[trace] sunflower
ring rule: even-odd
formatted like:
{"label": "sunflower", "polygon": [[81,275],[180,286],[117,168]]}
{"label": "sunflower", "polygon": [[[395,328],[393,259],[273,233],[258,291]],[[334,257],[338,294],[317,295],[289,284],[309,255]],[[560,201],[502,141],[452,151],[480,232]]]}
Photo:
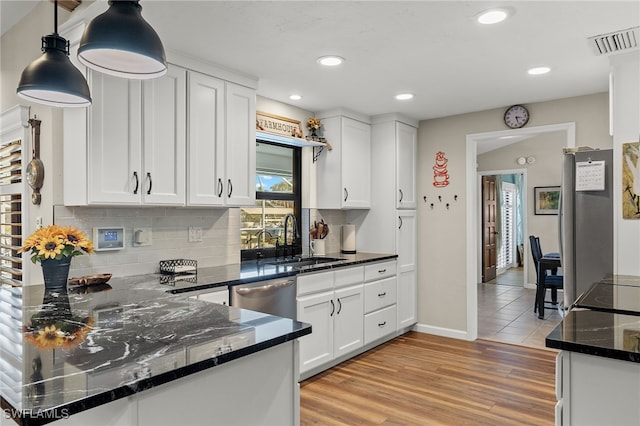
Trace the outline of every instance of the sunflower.
{"label": "sunflower", "polygon": [[37,255],[42,257],[44,259],[55,259],[56,256],[60,254],[65,247],[62,240],[59,236],[48,236],[43,238],[42,238],[36,247],[38,251]]}
{"label": "sunflower", "polygon": [[83,233],[76,228],[71,226],[70,226],[60,228],[60,234],[62,235],[63,241],[65,245],[73,245],[74,247],[78,247],[80,242],[86,238]]}
{"label": "sunflower", "polygon": [[46,326],[44,330],[40,330],[35,334],[28,334],[27,338],[39,347],[45,349],[51,349],[63,345],[65,342],[65,333],[58,329],[57,329],[55,324],[51,324],[50,326]]}

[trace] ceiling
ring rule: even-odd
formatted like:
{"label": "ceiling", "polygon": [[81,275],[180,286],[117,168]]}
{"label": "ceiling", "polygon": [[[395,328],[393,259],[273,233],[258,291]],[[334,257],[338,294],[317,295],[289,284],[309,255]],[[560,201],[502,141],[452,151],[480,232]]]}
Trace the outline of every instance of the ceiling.
{"label": "ceiling", "polygon": [[[640,5],[639,1],[395,1],[177,1],[141,0],[142,14],[157,31],[166,47],[260,79],[257,94],[316,112],[341,106],[368,115],[399,112],[419,120],[608,91],[609,57],[595,54],[587,38],[640,25]],[[479,12],[497,6],[509,8],[512,17],[497,25],[480,25],[474,19]],[[327,69],[316,64],[317,57],[329,54],[339,55],[347,60],[340,66]],[[553,69],[548,75],[528,76],[527,68],[546,64]],[[9,4],[17,2],[2,0],[2,31],[10,26]],[[396,101],[393,95],[411,91],[416,97],[409,101]],[[298,102],[287,98],[292,92],[304,96]],[[20,1],[27,10],[32,1]],[[10,11],[17,18],[22,12]]]}

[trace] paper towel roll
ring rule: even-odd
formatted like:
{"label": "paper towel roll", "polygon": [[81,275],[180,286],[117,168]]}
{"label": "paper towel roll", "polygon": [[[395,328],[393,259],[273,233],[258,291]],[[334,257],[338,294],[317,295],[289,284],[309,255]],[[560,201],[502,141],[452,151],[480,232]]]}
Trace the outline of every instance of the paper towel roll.
{"label": "paper towel roll", "polygon": [[342,237],[341,252],[347,254],[356,254],[356,234],[355,225],[349,224],[347,225],[342,225]]}

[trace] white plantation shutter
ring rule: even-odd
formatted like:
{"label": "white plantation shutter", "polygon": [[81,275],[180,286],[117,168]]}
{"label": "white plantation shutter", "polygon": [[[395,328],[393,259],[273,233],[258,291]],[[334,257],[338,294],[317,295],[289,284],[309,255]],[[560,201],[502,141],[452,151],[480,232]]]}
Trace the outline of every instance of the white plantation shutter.
{"label": "white plantation shutter", "polygon": [[22,385],[23,381],[22,361],[23,355],[22,316],[22,283],[26,282],[23,267],[23,259],[29,259],[28,254],[17,254],[23,242],[23,234],[27,204],[28,188],[23,178],[23,171],[30,156],[27,148],[29,135],[28,115],[30,110],[26,107],[18,106],[0,114],[0,395],[16,409],[22,409],[23,391]]}
{"label": "white plantation shutter", "polygon": [[501,246],[498,256],[497,269],[505,269],[511,266],[516,262],[514,257],[515,249],[515,204],[516,200],[515,185],[507,183],[503,183],[502,188],[501,222],[502,226],[501,239]]}

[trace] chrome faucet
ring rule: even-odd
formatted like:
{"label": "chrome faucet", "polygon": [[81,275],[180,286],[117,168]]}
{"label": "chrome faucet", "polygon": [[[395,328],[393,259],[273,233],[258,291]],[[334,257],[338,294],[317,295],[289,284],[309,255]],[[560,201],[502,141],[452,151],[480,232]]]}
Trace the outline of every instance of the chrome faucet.
{"label": "chrome faucet", "polygon": [[[297,220],[293,214],[290,213],[285,216],[283,220],[284,228],[284,256],[287,257],[287,247],[291,247],[291,256],[295,255],[295,248],[300,237],[297,225]],[[288,226],[289,219],[291,219],[293,228],[293,232],[292,241],[290,245],[287,244],[288,238]]]}

